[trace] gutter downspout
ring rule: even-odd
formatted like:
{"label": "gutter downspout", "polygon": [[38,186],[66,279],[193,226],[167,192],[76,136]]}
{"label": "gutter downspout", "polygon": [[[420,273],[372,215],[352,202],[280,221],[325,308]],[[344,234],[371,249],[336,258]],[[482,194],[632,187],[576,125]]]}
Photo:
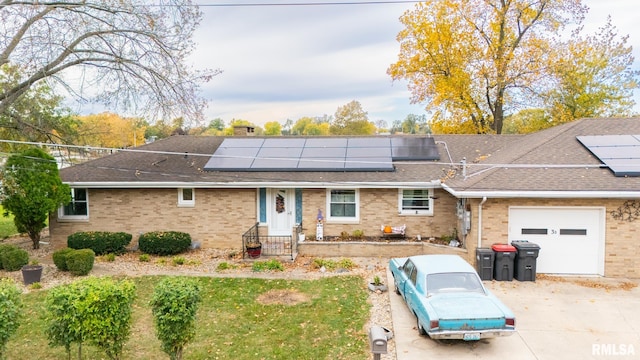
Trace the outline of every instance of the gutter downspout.
{"label": "gutter downspout", "polygon": [[477,248],[481,248],[482,228],[482,209],[483,204],[487,201],[487,197],[485,195],[480,203],[479,202],[478,209],[478,231]]}

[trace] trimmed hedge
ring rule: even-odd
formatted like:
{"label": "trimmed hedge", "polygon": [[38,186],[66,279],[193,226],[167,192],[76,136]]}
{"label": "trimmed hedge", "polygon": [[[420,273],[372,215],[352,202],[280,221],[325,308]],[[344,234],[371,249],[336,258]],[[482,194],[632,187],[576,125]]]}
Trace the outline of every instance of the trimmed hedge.
{"label": "trimmed hedge", "polygon": [[149,232],[141,235],[139,239],[139,250],[146,254],[165,255],[172,255],[181,253],[187,251],[191,244],[191,237],[188,233],[172,231],[157,231],[153,232]]}
{"label": "trimmed hedge", "polygon": [[93,267],[95,259],[95,253],[90,249],[78,249],[80,250],[75,250],[67,254],[66,259],[66,265],[68,269],[73,275],[82,276],[86,275],[90,272]]}
{"label": "trimmed hedge", "polygon": [[7,271],[15,271],[20,270],[23,266],[28,264],[29,260],[29,255],[27,251],[16,246],[10,245],[4,245],[0,250],[0,262],[1,268]]}
{"label": "trimmed hedge", "polygon": [[16,247],[16,246],[8,244],[0,244],[0,270],[2,270],[3,269],[2,260],[3,255],[5,251],[11,251],[9,250]]}
{"label": "trimmed hedge", "polygon": [[64,248],[54,252],[52,256],[55,266],[61,271],[67,271],[69,270],[67,266],[67,256],[72,252],[76,251],[75,249],[69,248]]}
{"label": "trimmed hedge", "polygon": [[74,249],[92,249],[96,255],[100,255],[110,253],[121,254],[126,251],[126,246],[132,241],[132,235],[124,232],[89,231],[91,232],[77,232],[68,236],[67,243],[67,247]]}

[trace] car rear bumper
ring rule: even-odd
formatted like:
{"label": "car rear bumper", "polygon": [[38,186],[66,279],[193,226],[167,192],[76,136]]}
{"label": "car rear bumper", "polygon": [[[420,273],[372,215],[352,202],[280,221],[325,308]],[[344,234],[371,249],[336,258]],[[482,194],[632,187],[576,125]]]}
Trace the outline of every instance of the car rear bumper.
{"label": "car rear bumper", "polygon": [[515,329],[488,329],[484,330],[443,330],[427,331],[428,335],[433,339],[451,339],[472,340],[476,340],[499,337],[509,336],[515,333]]}

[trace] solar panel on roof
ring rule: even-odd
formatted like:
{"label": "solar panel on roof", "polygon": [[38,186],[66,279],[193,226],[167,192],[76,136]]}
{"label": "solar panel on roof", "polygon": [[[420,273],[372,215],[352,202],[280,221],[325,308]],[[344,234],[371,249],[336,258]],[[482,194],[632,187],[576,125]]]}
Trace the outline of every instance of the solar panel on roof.
{"label": "solar panel on roof", "polygon": [[593,136],[578,136],[577,140],[612,171],[616,177],[621,177],[630,176],[635,177],[640,176],[640,135],[597,135]]}
{"label": "solar panel on roof", "polygon": [[413,137],[395,137],[391,139],[392,157],[396,160],[439,160],[439,153],[434,139],[430,137],[425,138]]}
{"label": "solar panel on roof", "polygon": [[205,170],[214,171],[218,170],[231,171],[394,171],[393,160],[439,160],[439,154],[432,138],[405,137],[399,142],[396,138],[380,137],[324,138],[233,138],[225,139],[204,167]]}

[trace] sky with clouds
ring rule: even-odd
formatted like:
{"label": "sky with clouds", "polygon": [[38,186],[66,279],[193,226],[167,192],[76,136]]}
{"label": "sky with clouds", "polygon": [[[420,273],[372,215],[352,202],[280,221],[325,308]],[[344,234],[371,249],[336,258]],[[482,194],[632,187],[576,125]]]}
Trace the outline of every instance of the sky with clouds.
{"label": "sky with clouds", "polygon": [[[386,120],[389,124],[395,120],[402,120],[409,114],[424,114],[423,106],[410,104],[410,94],[404,81],[393,82],[385,70],[396,60],[400,47],[395,38],[402,27],[398,17],[415,6],[410,3],[391,4],[326,5],[322,6],[280,5],[274,6],[202,6],[203,20],[195,35],[196,48],[191,59],[196,68],[220,68],[223,72],[204,85],[202,95],[210,101],[204,117],[208,120],[221,117],[227,124],[233,119],[243,119],[260,126],[269,121],[284,123],[287,119],[297,120],[305,116],[333,115],[338,107],[355,100],[359,101],[371,121]],[[628,44],[634,47],[635,69],[640,68],[640,13],[634,0],[582,0],[590,9],[584,23],[586,32],[592,33],[604,24],[608,14],[621,34],[629,34]],[[228,0],[196,0],[197,4],[279,3],[342,2],[330,0]],[[640,104],[640,92],[636,91],[635,101]]]}

